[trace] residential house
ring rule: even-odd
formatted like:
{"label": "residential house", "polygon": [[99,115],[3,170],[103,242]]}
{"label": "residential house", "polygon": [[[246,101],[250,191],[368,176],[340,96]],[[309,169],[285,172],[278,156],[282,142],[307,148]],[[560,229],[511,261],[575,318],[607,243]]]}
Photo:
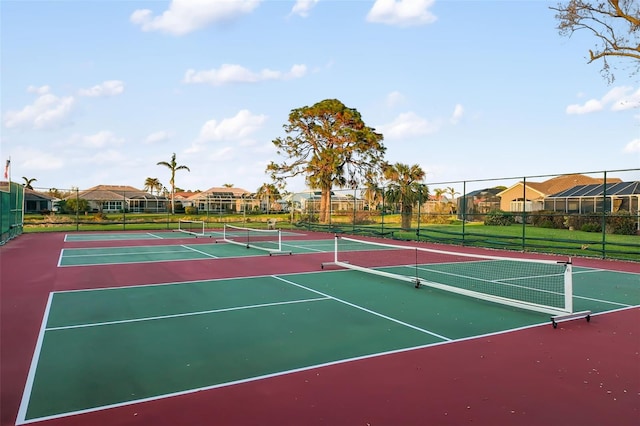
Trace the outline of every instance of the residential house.
{"label": "residential house", "polygon": [[255,199],[252,193],[242,188],[226,187],[213,187],[206,190],[194,194],[188,197],[185,201],[190,205],[196,207],[199,212],[221,213],[234,212],[248,212],[260,207],[259,201]]}
{"label": "residential house", "polygon": [[54,201],[56,201],[56,198],[44,192],[40,192],[30,189],[24,188],[24,213],[40,213],[52,211],[54,210]]}
{"label": "residential house", "polygon": [[[297,212],[310,213],[319,212],[321,203],[321,191],[313,190],[304,191],[290,194],[283,198],[280,202],[283,206],[283,210],[288,210],[291,208]],[[331,191],[331,202],[330,211],[333,212],[361,210],[365,210],[365,200],[358,198],[354,198],[351,194],[347,194],[340,192]]]}
{"label": "residential house", "polygon": [[[152,213],[159,212],[166,212],[169,205],[169,201],[164,195],[154,195],[135,188],[130,186],[112,185],[99,185],[86,190],[82,191],[77,194],[78,198],[87,200],[89,205],[89,210],[94,212],[115,213],[124,211],[141,213],[144,212]],[[71,199],[76,197],[76,195],[72,195],[66,198]]]}
{"label": "residential house", "polygon": [[[580,185],[602,184],[604,179],[594,178],[579,174],[571,174],[558,176],[542,182],[537,182],[525,180],[518,182],[510,187],[496,194],[500,199],[499,210],[510,212],[533,212],[545,209],[545,199],[549,196]],[[608,178],[606,182],[611,183],[621,182],[620,178]]]}
{"label": "residential house", "polygon": [[501,200],[498,194],[503,190],[500,188],[484,188],[486,189],[475,190],[457,198],[457,207],[458,217],[461,219],[466,218],[466,220],[481,220],[482,216],[492,211],[499,210]]}

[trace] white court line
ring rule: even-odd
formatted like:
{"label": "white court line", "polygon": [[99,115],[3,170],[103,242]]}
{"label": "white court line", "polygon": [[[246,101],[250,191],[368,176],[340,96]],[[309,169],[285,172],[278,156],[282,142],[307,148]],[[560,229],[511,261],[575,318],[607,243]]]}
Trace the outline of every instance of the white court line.
{"label": "white court line", "polygon": [[45,331],[54,293],[50,293],[48,299],[46,307],[44,312],[39,334],[29,370],[23,394],[17,416],[16,425],[26,423],[25,419],[30,399],[39,358],[41,352]]}
{"label": "white court line", "polygon": [[314,247],[306,246],[302,246],[298,245],[290,244],[283,243],[282,245],[286,247],[296,248],[306,250],[317,252],[328,253],[332,252],[331,251],[326,249],[325,250],[317,249],[312,248]]}
{"label": "white court line", "polygon": [[209,310],[183,313],[150,317],[137,318],[125,320],[119,320],[96,323],[90,323],[46,328],[45,331],[63,330],[101,326],[130,323],[140,322],[183,317],[225,312],[258,308],[282,305],[301,303],[311,302],[330,299],[327,297],[318,297],[320,298],[300,299],[280,302],[276,302],[261,304],[249,305],[227,308],[214,309]]}
{"label": "white court line", "polygon": [[294,282],[274,275],[271,276],[274,278],[284,282],[323,296],[371,314],[402,325],[441,339],[445,341],[451,341],[452,339],[446,337],[430,331],[393,318],[352,303],[329,295]]}
{"label": "white court line", "polygon": [[[184,250],[178,250],[156,251],[125,251],[121,251],[113,253],[104,253],[82,254],[68,254],[64,257],[71,258],[99,257],[118,256],[131,256],[155,254],[165,254],[184,253]],[[84,249],[69,249],[66,251],[75,250],[86,250]],[[183,246],[175,246],[176,248]]]}
{"label": "white court line", "polygon": [[185,245],[180,245],[180,247],[183,247],[187,249],[204,255],[213,258],[220,258],[216,256],[193,248]]}

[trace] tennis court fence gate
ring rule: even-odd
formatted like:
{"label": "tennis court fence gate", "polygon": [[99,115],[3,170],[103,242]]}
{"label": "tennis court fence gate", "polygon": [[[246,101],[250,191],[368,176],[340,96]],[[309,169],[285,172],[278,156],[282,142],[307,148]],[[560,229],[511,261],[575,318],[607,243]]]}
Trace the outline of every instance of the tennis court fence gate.
{"label": "tennis court fence gate", "polygon": [[22,233],[24,217],[23,211],[24,199],[24,187],[14,182],[0,182],[0,228],[1,234],[0,241],[0,245],[6,244],[10,239],[14,238]]}

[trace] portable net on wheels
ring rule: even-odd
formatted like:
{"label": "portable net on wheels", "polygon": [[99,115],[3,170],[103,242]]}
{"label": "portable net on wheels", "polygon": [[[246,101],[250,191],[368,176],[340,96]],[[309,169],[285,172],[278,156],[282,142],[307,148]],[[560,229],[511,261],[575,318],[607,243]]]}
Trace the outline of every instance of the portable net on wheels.
{"label": "portable net on wheels", "polygon": [[280,229],[259,229],[243,227],[225,224],[223,232],[223,241],[228,243],[245,246],[247,248],[251,248],[268,252],[269,255],[287,254],[291,255],[291,251],[282,251],[282,234]]}
{"label": "portable net on wheels", "polygon": [[199,236],[205,236],[205,222],[201,220],[188,220],[180,219],[179,222],[178,231],[198,237]]}
{"label": "portable net on wheels", "polygon": [[554,329],[559,322],[577,318],[590,318],[591,311],[573,312],[573,301],[572,264],[570,259],[559,261],[515,258],[463,253],[408,246],[389,244],[336,236],[335,240],[334,261],[322,264],[323,268],[332,265],[387,277],[412,283],[417,288],[427,286],[501,304],[550,314]]}

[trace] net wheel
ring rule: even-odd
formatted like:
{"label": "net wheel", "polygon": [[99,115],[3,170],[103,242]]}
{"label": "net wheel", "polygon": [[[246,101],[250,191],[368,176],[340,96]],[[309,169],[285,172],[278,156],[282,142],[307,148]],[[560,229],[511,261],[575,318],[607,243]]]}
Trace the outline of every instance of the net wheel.
{"label": "net wheel", "polygon": [[590,322],[591,316],[592,315],[587,315],[586,317],[586,321],[589,322]]}

